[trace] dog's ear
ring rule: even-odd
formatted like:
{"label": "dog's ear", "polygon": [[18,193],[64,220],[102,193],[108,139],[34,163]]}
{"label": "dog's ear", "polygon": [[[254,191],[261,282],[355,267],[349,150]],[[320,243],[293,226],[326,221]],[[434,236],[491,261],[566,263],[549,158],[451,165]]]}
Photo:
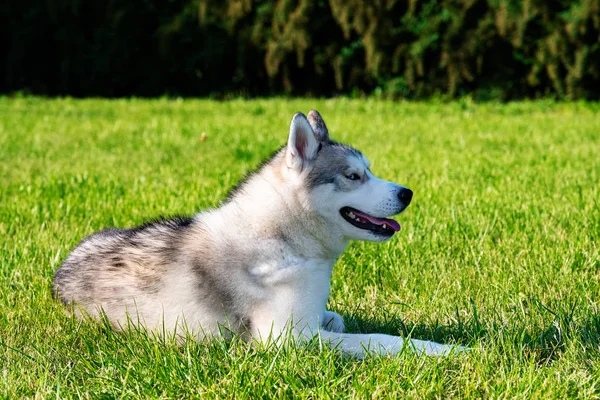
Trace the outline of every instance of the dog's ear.
{"label": "dog's ear", "polygon": [[319,144],[311,127],[306,117],[299,112],[294,115],[291,122],[287,148],[286,151],[286,163],[288,167],[302,171],[303,167],[314,159],[319,149]]}
{"label": "dog's ear", "polygon": [[323,119],[317,110],[312,109],[308,114],[308,120],[312,128],[317,139],[322,142],[328,141],[329,137],[328,130]]}

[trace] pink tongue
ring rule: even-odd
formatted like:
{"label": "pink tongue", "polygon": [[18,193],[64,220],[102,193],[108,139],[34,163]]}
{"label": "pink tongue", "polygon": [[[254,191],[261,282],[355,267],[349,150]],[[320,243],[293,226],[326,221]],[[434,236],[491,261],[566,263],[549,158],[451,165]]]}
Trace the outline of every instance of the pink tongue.
{"label": "pink tongue", "polygon": [[366,219],[373,224],[381,226],[385,224],[396,232],[398,232],[401,228],[398,222],[392,219],[384,218],[377,218],[373,216],[363,213],[355,209],[354,213],[359,216],[365,219]]}

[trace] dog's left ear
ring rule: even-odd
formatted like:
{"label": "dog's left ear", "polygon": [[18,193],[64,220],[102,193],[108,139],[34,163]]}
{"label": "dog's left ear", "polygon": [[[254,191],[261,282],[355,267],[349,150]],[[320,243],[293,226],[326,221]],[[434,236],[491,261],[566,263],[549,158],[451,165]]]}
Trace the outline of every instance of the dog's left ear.
{"label": "dog's left ear", "polygon": [[312,109],[308,114],[308,120],[313,130],[316,137],[320,142],[324,142],[329,140],[328,130],[323,119],[320,114],[316,110]]}
{"label": "dog's left ear", "polygon": [[298,112],[294,116],[291,122],[286,153],[286,163],[289,168],[295,169],[300,171],[310,162],[315,158],[320,146],[308,120],[302,113]]}

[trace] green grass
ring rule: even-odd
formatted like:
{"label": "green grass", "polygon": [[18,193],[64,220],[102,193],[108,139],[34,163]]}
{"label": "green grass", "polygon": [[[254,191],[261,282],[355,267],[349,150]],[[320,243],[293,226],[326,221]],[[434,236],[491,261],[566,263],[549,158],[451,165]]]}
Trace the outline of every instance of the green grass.
{"label": "green grass", "polygon": [[[600,104],[538,102],[475,105],[467,101],[444,104],[345,100],[268,100],[217,102],[206,100],[49,100],[38,98],[0,99],[0,397],[162,397],[183,398],[330,397],[480,397],[529,398],[600,397],[600,116]],[[69,318],[51,296],[51,277],[66,255],[84,236],[108,226],[130,227],[158,215],[189,214],[217,205],[233,184],[285,141],[292,113],[317,108],[325,118],[333,138],[359,147],[371,160],[376,174],[414,189],[414,202],[399,219],[404,229],[386,244],[354,242],[335,265],[329,307],[344,315],[352,332],[381,332],[472,346],[474,350],[464,355],[441,358],[418,357],[407,352],[393,358],[350,359],[318,346],[256,349],[238,340],[231,342],[190,343],[182,347],[137,333],[114,333],[103,325]]]}

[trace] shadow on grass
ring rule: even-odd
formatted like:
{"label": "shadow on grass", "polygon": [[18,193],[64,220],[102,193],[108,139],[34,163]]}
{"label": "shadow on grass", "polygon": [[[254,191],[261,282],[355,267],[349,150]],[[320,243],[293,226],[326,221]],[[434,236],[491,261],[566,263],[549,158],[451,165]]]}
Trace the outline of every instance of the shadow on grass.
{"label": "shadow on grass", "polygon": [[367,319],[355,314],[356,315],[343,315],[346,326],[346,331],[350,333],[380,333],[405,337],[409,337],[413,339],[428,340],[443,343],[449,343],[463,345],[469,345],[481,338],[485,337],[485,330],[480,327],[474,326],[470,323],[462,323],[446,325],[439,323],[423,323],[407,322],[399,317],[386,318],[385,320]]}
{"label": "shadow on grass", "polygon": [[381,319],[363,318],[360,311],[350,315],[343,315],[346,325],[346,331],[350,333],[380,333],[431,341],[446,344],[453,344],[476,348],[483,352],[493,348],[502,352],[525,358],[539,365],[548,365],[561,358],[573,343],[586,353],[600,353],[600,312],[589,313],[581,309],[581,303],[563,304],[551,309],[536,299],[530,299],[532,310],[537,310],[537,315],[531,315],[529,320],[517,319],[507,321],[494,312],[480,316],[474,306],[471,317],[461,319],[457,311],[454,323],[446,324],[437,321],[417,322],[408,322],[397,316],[386,316]]}

